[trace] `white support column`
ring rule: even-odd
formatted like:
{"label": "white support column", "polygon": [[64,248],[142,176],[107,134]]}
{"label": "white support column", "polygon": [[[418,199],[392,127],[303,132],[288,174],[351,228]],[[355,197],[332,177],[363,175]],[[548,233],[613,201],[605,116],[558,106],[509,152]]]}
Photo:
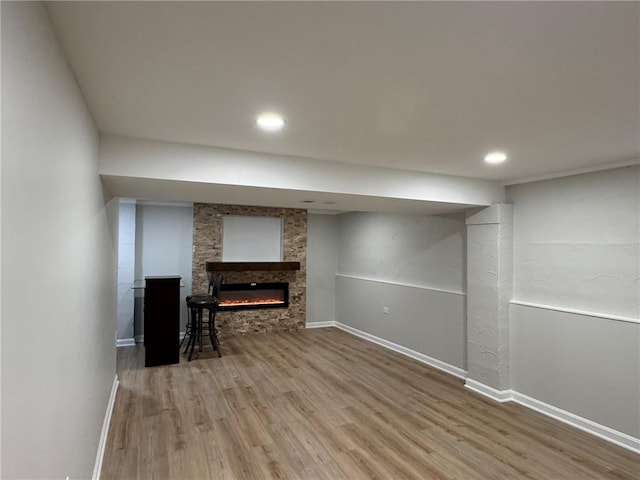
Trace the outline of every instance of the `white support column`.
{"label": "white support column", "polygon": [[513,206],[506,204],[495,204],[476,213],[468,215],[466,220],[467,228],[467,364],[469,384],[479,383],[494,390],[503,391],[510,389],[509,303],[512,293],[513,261]]}

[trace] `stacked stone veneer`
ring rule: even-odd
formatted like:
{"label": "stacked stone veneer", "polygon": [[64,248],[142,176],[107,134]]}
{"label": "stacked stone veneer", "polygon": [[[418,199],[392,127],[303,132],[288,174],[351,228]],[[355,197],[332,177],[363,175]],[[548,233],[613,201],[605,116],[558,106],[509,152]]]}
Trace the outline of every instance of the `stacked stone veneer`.
{"label": "stacked stone veneer", "polygon": [[257,309],[217,312],[216,322],[220,337],[270,332],[293,331],[305,328],[306,318],[306,256],[307,234],[307,212],[303,209],[295,209],[208,204],[195,203],[194,208],[193,261],[193,292],[206,292],[208,285],[208,278],[206,272],[206,261],[222,261],[222,215],[235,215],[279,217],[283,219],[283,261],[300,261],[300,271],[274,271],[222,272],[225,283],[276,282],[289,282],[289,308]]}

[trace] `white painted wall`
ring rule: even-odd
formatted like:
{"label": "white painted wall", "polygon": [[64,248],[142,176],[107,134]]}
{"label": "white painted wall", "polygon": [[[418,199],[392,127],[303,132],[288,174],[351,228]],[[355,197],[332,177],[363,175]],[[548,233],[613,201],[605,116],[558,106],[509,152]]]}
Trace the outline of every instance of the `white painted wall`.
{"label": "white painted wall", "polygon": [[339,274],[357,276],[457,292],[465,292],[466,251],[466,238],[465,219],[463,214],[422,216],[414,215],[397,215],[366,213],[339,214],[339,252],[338,256]]}
{"label": "white painted wall", "polygon": [[340,215],[338,219],[338,272],[336,284],[336,321],[415,351],[460,369],[465,369],[465,303],[466,231],[464,215],[424,216],[352,213]]}
{"label": "white painted wall", "polygon": [[514,269],[514,300],[637,318],[640,314],[640,304],[638,279],[640,275],[639,237],[640,225],[640,166],[623,168],[508,187],[509,200],[515,204]]}
{"label": "white painted wall", "polygon": [[[193,234],[193,208],[189,206],[147,205],[137,205],[136,224],[136,279],[143,279],[147,276],[178,275],[182,277],[183,288],[180,293],[181,299],[192,293],[192,256]],[[184,331],[187,319],[187,311],[185,302],[181,302],[181,331]],[[142,329],[136,335],[142,334]]]}
{"label": "white painted wall", "polygon": [[[324,161],[197,146],[105,135],[101,140],[100,172],[118,195],[127,196],[133,187],[139,196],[143,190],[149,198],[155,198],[152,193],[161,191],[165,199],[247,204],[247,199],[256,194],[255,188],[262,190],[258,198],[276,202],[272,205],[300,208],[302,199],[325,193],[338,194],[336,198],[352,206],[338,208],[370,210],[372,204],[382,207],[393,203],[394,199],[410,200],[425,209],[425,202],[440,202],[457,206],[489,205],[504,200],[504,189],[497,183],[484,180]],[[413,202],[403,202],[408,209]],[[297,202],[288,205],[282,202]],[[442,208],[453,208],[445,204]]]}
{"label": "white painted wall", "polygon": [[222,261],[229,262],[280,262],[283,258],[283,219],[279,217],[231,215],[222,215]]}
{"label": "white painted wall", "polygon": [[514,229],[514,303],[511,307],[512,388],[518,392],[632,436],[640,438],[640,326],[638,322],[640,263],[640,167],[635,166],[509,187],[508,196],[515,206]]}
{"label": "white painted wall", "polygon": [[13,479],[91,478],[100,435],[115,372],[117,203],[113,201],[106,207],[98,171],[98,134],[86,105],[60,49],[44,4],[32,2],[2,2],[2,318],[2,430],[1,434],[2,478]]}
{"label": "white painted wall", "polygon": [[131,288],[135,279],[135,258],[136,206],[133,201],[126,201],[121,199],[119,203],[118,253],[118,306],[117,339],[134,339],[134,290]]}
{"label": "white painted wall", "polygon": [[333,215],[324,215],[308,214],[307,219],[307,323],[335,321],[335,275],[337,271],[338,239],[337,217]]}
{"label": "white painted wall", "polygon": [[467,229],[467,289],[466,306],[467,360],[468,380],[501,391],[510,389],[510,332],[509,305],[512,295],[513,263],[513,205],[497,204],[477,212],[469,212],[466,219]]}

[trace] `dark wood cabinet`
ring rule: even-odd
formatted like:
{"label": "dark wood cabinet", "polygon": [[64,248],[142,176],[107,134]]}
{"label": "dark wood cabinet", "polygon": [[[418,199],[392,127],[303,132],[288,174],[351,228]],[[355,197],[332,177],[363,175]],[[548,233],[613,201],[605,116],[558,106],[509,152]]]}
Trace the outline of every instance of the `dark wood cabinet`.
{"label": "dark wood cabinet", "polygon": [[180,307],[180,285],[181,277],[177,276],[150,277],[145,277],[144,312],[145,367],[179,363],[179,329]]}

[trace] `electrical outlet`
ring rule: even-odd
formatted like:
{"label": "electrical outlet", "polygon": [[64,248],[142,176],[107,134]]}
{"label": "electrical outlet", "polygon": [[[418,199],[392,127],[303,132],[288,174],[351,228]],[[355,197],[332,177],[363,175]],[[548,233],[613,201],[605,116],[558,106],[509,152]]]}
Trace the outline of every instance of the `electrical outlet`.
{"label": "electrical outlet", "polygon": [[386,307],[383,307],[383,313],[385,314],[389,314],[390,311],[388,307],[384,306]]}

